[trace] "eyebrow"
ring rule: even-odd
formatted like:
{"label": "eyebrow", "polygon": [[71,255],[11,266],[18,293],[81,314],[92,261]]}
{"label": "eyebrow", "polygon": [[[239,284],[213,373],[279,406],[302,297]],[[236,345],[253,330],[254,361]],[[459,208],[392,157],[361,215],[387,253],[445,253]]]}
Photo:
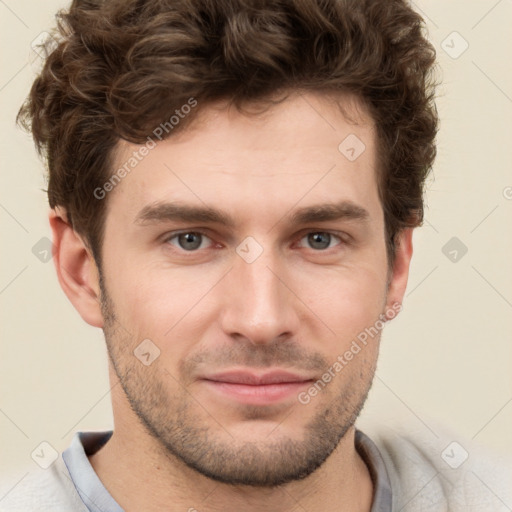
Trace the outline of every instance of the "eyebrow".
{"label": "eyebrow", "polygon": [[[223,211],[207,206],[195,206],[176,202],[172,203],[166,202],[156,202],[143,207],[136,217],[134,223],[140,225],[176,221],[196,223],[207,223],[220,224],[230,228],[235,227],[236,223],[233,217]],[[339,220],[351,220],[363,222],[368,222],[370,218],[369,212],[364,208],[350,201],[345,200],[338,203],[329,203],[314,205],[298,209],[289,216],[289,224],[301,224]]]}

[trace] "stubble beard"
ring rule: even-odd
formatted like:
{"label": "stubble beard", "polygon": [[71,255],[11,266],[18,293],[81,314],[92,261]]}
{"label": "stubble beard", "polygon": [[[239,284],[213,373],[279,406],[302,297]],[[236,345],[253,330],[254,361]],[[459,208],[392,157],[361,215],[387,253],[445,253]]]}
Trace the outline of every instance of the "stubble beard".
{"label": "stubble beard", "polygon": [[[270,488],[306,478],[319,468],[334,451],[342,439],[354,424],[362,409],[369,393],[375,372],[375,361],[367,360],[352,379],[346,379],[346,385],[328,404],[317,396],[308,406],[316,406],[316,414],[304,427],[300,440],[279,433],[279,429],[262,441],[256,442],[245,439],[235,439],[222,424],[222,418],[213,418],[191,395],[157,360],[151,366],[145,366],[134,356],[133,351],[138,342],[127,335],[118,327],[113,303],[102,284],[102,309],[104,320],[104,332],[110,360],[131,408],[145,430],[162,447],[162,451],[172,464],[182,463],[202,475],[215,481],[227,484]],[[263,414],[260,406],[244,408],[245,420],[256,420]],[[297,402],[293,407],[298,408],[307,407]],[[173,395],[169,384],[177,390]]]}

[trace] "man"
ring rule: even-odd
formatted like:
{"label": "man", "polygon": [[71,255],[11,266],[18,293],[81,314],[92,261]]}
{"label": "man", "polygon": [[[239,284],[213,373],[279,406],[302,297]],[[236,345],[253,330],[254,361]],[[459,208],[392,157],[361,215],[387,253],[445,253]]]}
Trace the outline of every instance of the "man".
{"label": "man", "polygon": [[68,12],[61,13],[58,39],[18,116],[32,131],[39,151],[48,158],[50,215],[58,281],[85,322],[104,330],[110,360],[114,429],[110,432],[77,433],[71,445],[50,469],[32,475],[0,503],[1,510],[104,511],[285,511],[492,510],[493,495],[473,492],[465,466],[443,475],[442,460],[406,438],[371,439],[355,427],[375,374],[381,330],[401,309],[412,253],[412,232],[423,220],[422,186],[434,160],[437,124],[432,74],[436,54],[423,33],[421,18],[403,1],[288,1],[107,1],[74,2]]}

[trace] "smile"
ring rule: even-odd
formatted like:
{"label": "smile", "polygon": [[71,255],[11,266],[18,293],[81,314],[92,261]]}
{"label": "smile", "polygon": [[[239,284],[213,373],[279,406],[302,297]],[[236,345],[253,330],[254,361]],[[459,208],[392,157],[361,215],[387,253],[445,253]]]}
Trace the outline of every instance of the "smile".
{"label": "smile", "polygon": [[246,404],[262,405],[275,403],[296,396],[300,390],[310,385],[313,380],[311,377],[280,371],[275,371],[262,374],[255,374],[254,372],[243,371],[225,372],[206,377],[200,380],[214,392]]}

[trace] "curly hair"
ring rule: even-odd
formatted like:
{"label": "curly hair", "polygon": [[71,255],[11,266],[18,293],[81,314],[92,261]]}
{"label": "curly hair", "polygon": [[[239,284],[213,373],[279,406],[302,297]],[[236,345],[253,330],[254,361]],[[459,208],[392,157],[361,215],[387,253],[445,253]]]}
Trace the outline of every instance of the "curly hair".
{"label": "curly hair", "polygon": [[121,139],[134,143],[145,143],[151,131],[192,98],[200,105],[163,138],[185,128],[205,105],[216,100],[227,100],[239,108],[256,103],[272,103],[277,91],[319,91],[355,94],[366,107],[376,125],[378,158],[377,183],[384,214],[388,261],[394,261],[397,235],[403,228],[420,226],[423,220],[423,189],[436,155],[435,138],[439,124],[435,102],[435,50],[426,35],[423,18],[402,0],[74,0],[69,9],[57,12],[57,25],[52,34],[57,43],[53,49],[48,41],[46,60],[19,112],[17,122],[32,133],[36,147],[48,166],[48,195],[50,207],[62,206],[73,229],[82,236],[100,265],[106,207],[93,193],[111,174],[117,144]]}

